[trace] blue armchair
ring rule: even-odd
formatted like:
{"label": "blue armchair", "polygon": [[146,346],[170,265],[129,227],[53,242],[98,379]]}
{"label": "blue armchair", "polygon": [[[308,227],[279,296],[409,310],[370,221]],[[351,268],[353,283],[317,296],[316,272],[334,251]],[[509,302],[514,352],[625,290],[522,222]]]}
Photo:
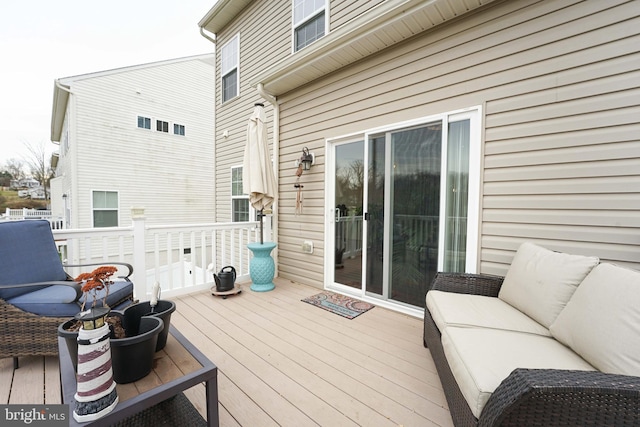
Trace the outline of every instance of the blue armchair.
{"label": "blue armchair", "polygon": [[[36,355],[58,355],[57,327],[79,312],[85,297],[81,291],[81,284],[74,281],[64,270],[48,221],[38,220],[0,222],[0,358],[13,357],[16,369],[19,356]],[[86,264],[82,266],[101,265],[107,264],[125,267],[128,271],[112,284],[105,303],[113,309],[121,309],[130,304],[133,299],[133,285],[129,278],[133,271],[131,265],[123,263],[110,262],[95,264]]]}

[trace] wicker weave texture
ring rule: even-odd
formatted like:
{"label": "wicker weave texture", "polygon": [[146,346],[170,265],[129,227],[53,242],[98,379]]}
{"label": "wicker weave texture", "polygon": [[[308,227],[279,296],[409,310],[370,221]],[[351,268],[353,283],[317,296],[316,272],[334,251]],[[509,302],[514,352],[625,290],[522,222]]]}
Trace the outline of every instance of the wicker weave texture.
{"label": "wicker weave texture", "polygon": [[439,377],[443,387],[453,422],[456,427],[476,427],[478,421],[475,417],[462,394],[450,369],[441,342],[441,335],[428,310],[425,309],[424,328],[424,340],[425,344],[429,349],[437,369]]}
{"label": "wicker weave texture", "polygon": [[[58,356],[57,329],[59,325],[69,320],[71,317],[46,317],[24,311],[0,298],[0,358],[28,356]],[[115,306],[132,301],[134,297],[130,294],[118,301]],[[77,310],[80,311],[80,305]]]}
{"label": "wicker weave texture", "polygon": [[25,356],[32,355],[39,356],[58,355],[57,330],[58,325],[68,320],[68,318],[50,317],[45,317],[26,312],[0,299],[0,358]]}
{"label": "wicker weave texture", "polygon": [[[575,426],[598,426],[640,427],[640,377],[616,375],[597,372],[541,369],[516,369],[496,389],[484,408],[479,421],[474,417],[455,380],[447,362],[441,342],[441,335],[428,310],[425,310],[424,325],[424,342],[431,352],[446,396],[453,422],[458,427],[480,426],[484,427],[507,426],[519,427],[524,426],[556,427]],[[503,278],[495,276],[449,273],[438,273],[434,279],[431,289],[461,293],[483,295],[497,297]]]}
{"label": "wicker weave texture", "polygon": [[574,426],[618,426],[623,427],[640,426],[640,378],[636,377],[601,373],[602,372],[539,369],[516,369],[496,390],[485,406],[478,426],[547,426],[551,427]]}
{"label": "wicker weave texture", "polygon": [[460,273],[446,273],[438,272],[431,285],[431,290],[441,290],[449,292],[497,297],[500,289],[503,282],[504,278],[500,276]]}
{"label": "wicker weave texture", "polygon": [[113,424],[113,427],[123,427],[127,426],[136,427],[154,427],[161,426],[174,427],[178,426],[185,427],[195,427],[206,426],[207,423],[183,393],[179,394],[156,405],[140,412],[120,422]]}

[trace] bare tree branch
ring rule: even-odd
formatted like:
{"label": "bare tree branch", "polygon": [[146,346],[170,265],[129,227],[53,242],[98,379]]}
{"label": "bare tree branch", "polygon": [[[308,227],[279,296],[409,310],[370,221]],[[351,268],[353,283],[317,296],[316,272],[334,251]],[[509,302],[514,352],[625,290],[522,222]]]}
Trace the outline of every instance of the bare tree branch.
{"label": "bare tree branch", "polygon": [[39,144],[34,144],[26,140],[22,142],[29,153],[28,159],[26,159],[31,171],[33,178],[40,182],[44,189],[45,195],[45,199],[48,199],[48,189],[50,180],[53,176],[54,172],[50,164],[50,159],[47,154],[45,144],[42,140]]}
{"label": "bare tree branch", "polygon": [[19,180],[25,178],[24,163],[23,161],[18,159],[13,158],[6,161],[3,169],[10,174],[13,180]]}

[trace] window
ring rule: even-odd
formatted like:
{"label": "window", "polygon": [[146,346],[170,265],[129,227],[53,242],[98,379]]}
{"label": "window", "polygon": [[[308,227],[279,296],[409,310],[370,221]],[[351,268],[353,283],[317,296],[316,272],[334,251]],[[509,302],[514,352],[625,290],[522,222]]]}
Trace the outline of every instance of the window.
{"label": "window", "polygon": [[138,128],[147,129],[151,129],[151,118],[140,116],[137,117]]}
{"label": "window", "polygon": [[160,132],[163,132],[168,133],[169,125],[169,123],[165,121],[157,120],[156,121],[156,130]]}
{"label": "window", "polygon": [[250,220],[249,197],[243,193],[243,167],[233,167],[231,170],[231,179],[232,219],[233,222],[245,222]]}
{"label": "window", "polygon": [[93,191],[92,197],[93,205],[93,226],[97,228],[100,227],[118,227],[118,193],[113,191]]}
{"label": "window", "polygon": [[174,131],[173,132],[175,135],[179,135],[184,136],[185,134],[185,125],[175,124],[173,126]]}
{"label": "window", "polygon": [[237,96],[238,96],[239,76],[238,77],[239,61],[239,36],[237,35],[221,48],[221,70],[222,80],[221,84],[222,92],[222,101],[223,103]]}
{"label": "window", "polygon": [[294,17],[293,21],[294,45],[294,52],[303,48],[324,36],[326,23],[325,16],[325,0],[294,0],[293,9]]}

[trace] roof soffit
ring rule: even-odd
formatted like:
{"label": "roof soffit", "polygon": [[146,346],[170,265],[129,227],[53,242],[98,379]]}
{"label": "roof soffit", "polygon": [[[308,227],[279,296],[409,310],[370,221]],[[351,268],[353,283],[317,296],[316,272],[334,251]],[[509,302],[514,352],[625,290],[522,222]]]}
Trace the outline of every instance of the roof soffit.
{"label": "roof soffit", "polygon": [[214,34],[216,34],[227,25],[247,6],[253,1],[251,0],[218,0],[214,6],[209,11],[199,22],[198,26]]}
{"label": "roof soffit", "polygon": [[69,97],[69,86],[61,84],[59,80],[54,80],[54,86],[53,101],[52,108],[51,123],[50,140],[54,142],[59,142],[61,138],[63,124]]}

